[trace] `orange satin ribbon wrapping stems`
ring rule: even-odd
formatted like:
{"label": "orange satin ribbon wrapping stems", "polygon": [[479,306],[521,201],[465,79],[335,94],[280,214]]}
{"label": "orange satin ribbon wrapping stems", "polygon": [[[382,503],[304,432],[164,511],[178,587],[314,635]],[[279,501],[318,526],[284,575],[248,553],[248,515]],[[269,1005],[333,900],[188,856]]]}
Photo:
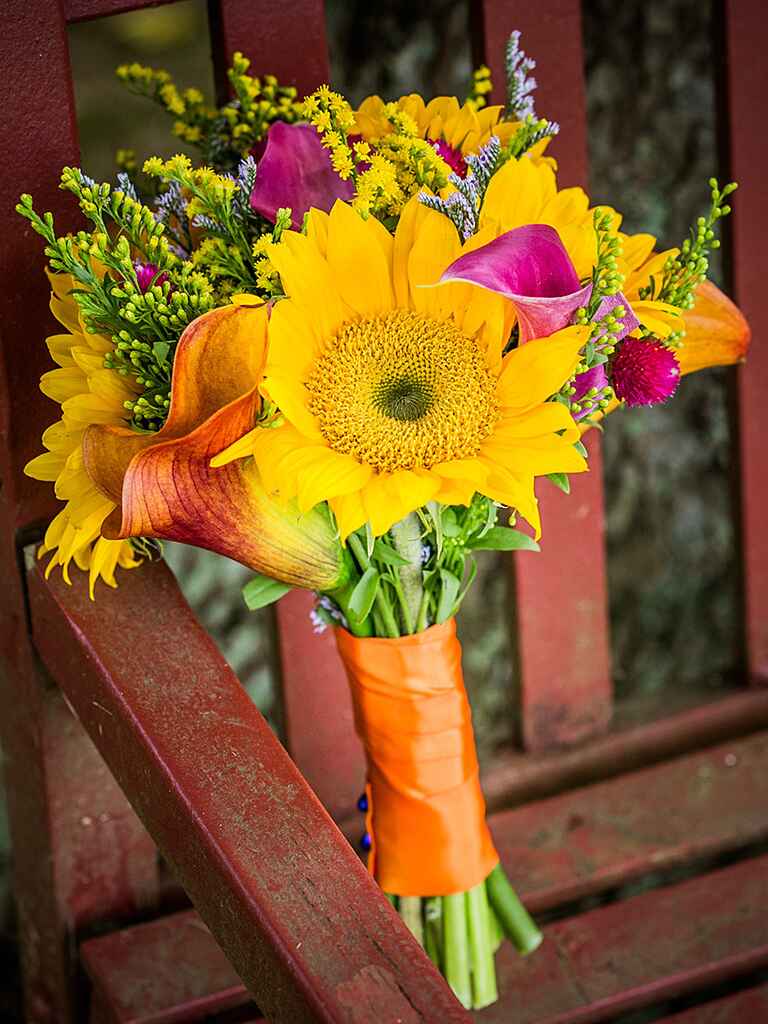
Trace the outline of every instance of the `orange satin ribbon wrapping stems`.
{"label": "orange satin ribbon wrapping stems", "polygon": [[337,645],[349,678],[355,713],[356,730],[364,744],[368,763],[369,829],[372,840],[369,867],[384,891],[403,896],[435,896],[467,891],[484,880],[499,861],[485,819],[485,804],[479,782],[479,772],[470,712],[461,669],[461,650],[453,619],[416,634],[393,639],[355,637],[344,630],[336,629]]}

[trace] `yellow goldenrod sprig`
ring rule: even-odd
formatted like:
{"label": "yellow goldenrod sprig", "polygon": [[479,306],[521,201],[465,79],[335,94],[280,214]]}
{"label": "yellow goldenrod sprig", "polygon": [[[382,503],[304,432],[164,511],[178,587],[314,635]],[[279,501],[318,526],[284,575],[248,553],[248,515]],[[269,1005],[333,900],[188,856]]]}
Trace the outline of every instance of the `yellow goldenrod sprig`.
{"label": "yellow goldenrod sprig", "polygon": [[355,124],[354,112],[345,98],[324,85],[305,99],[302,108],[303,117],[318,130],[323,146],[330,150],[333,167],[343,180],[355,179],[356,159],[360,158],[347,140]]}
{"label": "yellow goldenrod sprig", "polygon": [[468,105],[472,106],[476,110],[481,109],[487,105],[488,99],[487,99],[493,88],[491,73],[490,69],[486,65],[482,65],[473,71],[473,78],[470,91],[466,101]]}
{"label": "yellow goldenrod sprig", "polygon": [[174,118],[173,131],[176,136],[199,149],[205,162],[221,170],[234,171],[240,159],[248,154],[266,134],[270,125],[278,120],[291,124],[299,119],[301,104],[297,102],[295,88],[281,86],[273,76],[255,77],[248,74],[249,62],[241,53],[236,53],[227,75],[236,98],[219,108],[207,103],[201,91],[195,88],[179,90],[167,71],[152,69],[136,63],[117,68],[117,76],[131,92],[148,98],[157,103]]}

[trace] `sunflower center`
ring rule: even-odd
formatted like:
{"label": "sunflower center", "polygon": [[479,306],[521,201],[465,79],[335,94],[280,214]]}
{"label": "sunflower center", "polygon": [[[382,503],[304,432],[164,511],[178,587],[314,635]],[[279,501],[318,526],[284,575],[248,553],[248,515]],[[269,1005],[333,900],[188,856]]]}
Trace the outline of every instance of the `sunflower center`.
{"label": "sunflower center", "polygon": [[310,394],[309,409],[317,418],[322,435],[334,450],[351,455],[381,472],[430,467],[444,461],[475,456],[499,417],[495,397],[495,379],[486,366],[485,354],[478,339],[464,334],[450,321],[443,321],[408,310],[396,310],[377,317],[345,324],[329,342],[305,384]]}
{"label": "sunflower center", "polygon": [[400,421],[415,421],[426,415],[433,402],[433,396],[430,388],[424,381],[412,376],[401,376],[382,380],[372,393],[373,403],[384,415]]}

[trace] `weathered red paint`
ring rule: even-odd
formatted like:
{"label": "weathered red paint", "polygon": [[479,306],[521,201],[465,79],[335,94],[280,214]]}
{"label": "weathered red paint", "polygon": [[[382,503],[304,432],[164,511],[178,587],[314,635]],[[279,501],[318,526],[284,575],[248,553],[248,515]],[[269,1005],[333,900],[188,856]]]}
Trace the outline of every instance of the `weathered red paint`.
{"label": "weathered red paint", "polygon": [[[762,733],[593,786],[492,816],[490,824],[502,861],[528,907],[535,912],[550,910],[586,896],[604,893],[638,877],[748,846],[768,837],[764,777],[768,746],[768,733]],[[246,992],[195,913],[187,912],[90,941],[83,948],[84,961],[101,1003],[110,1000],[114,1016],[98,1017],[98,1023],[141,1024],[172,1008],[185,1021],[193,1011],[211,1013],[248,1001]],[[179,973],[180,949],[184,949],[185,972]],[[528,998],[526,987],[517,994],[522,1001]]]}
{"label": "weathered red paint", "polygon": [[521,958],[505,943],[497,957],[500,991],[500,1001],[477,1015],[477,1021],[487,1024],[594,1024],[611,1019],[619,1014],[743,975],[768,965],[768,931],[764,909],[768,903],[768,857],[750,860],[677,885],[665,887],[544,927],[545,941],[533,957]]}
{"label": "weathered red paint", "polygon": [[711,1002],[696,1005],[683,1012],[663,1019],[659,1024],[746,1024],[750,1022],[757,1024],[768,1019],[768,985],[763,985],[756,988],[750,988]]}
{"label": "weathered red paint", "polygon": [[531,911],[540,911],[615,887],[631,879],[746,846],[768,838],[765,773],[768,756],[768,731],[604,782],[491,816],[490,826],[504,866]]}
{"label": "weathered red paint", "polygon": [[34,641],[45,665],[56,671],[63,689],[110,768],[229,959],[271,1021],[362,1022],[369,1006],[377,1005],[384,1020],[460,1022],[469,1019],[317,800],[207,635],[199,628],[168,570],[158,562],[123,576],[117,592],[100,591],[97,603],[89,601],[85,579],[79,576],[69,588],[59,577],[46,582],[38,569],[28,577]]}
{"label": "weathered red paint", "polygon": [[[571,495],[565,496],[546,480],[538,484],[544,537],[541,554],[515,556],[513,576],[517,610],[517,657],[520,680],[520,717],[523,747],[533,753],[573,744],[605,731],[611,718],[612,702],[605,566],[602,470],[599,436],[594,432],[588,439],[591,472],[571,478]],[[486,0],[477,6],[484,35],[482,54],[491,68],[496,87],[495,100],[503,100],[505,43],[512,29],[521,29],[523,49],[537,60],[537,111],[562,124],[562,140],[552,145],[559,164],[559,183],[563,186],[587,184],[586,126],[580,0],[553,0],[545,5],[511,0]]]}
{"label": "weathered red paint", "polygon": [[163,917],[155,921],[119,931],[85,942],[81,947],[82,961],[93,987],[91,1024],[152,1024],[173,1020],[188,1022],[210,1018],[211,1014],[250,1004],[251,1000],[245,987],[198,915],[193,910]]}
{"label": "weathered red paint", "polygon": [[22,466],[39,451],[41,427],[52,420],[53,406],[36,388],[37,376],[51,365],[42,340],[55,324],[48,310],[48,285],[42,273],[41,240],[12,209],[22,191],[32,191],[39,208],[53,210],[62,233],[75,226],[75,204],[57,188],[58,167],[77,162],[78,154],[65,26],[59,3],[51,0],[30,4],[15,0],[4,5],[0,60],[3,69],[4,115],[0,129],[1,151],[11,155],[0,178],[0,330],[3,336],[0,357],[0,571],[0,725],[9,807],[27,1021],[71,1024],[84,1018],[77,1000],[76,929],[111,915],[126,921],[155,898],[156,860],[155,850],[89,741],[41,670],[29,642],[17,544],[29,528],[56,508],[51,489],[23,477]]}
{"label": "weathered red paint", "polygon": [[751,119],[768,91],[768,67],[763,54],[766,26],[766,9],[761,0],[726,0],[725,7],[726,67],[730,153],[728,175],[740,184],[734,203],[732,230],[732,271],[736,298],[752,326],[753,338],[747,365],[738,371],[738,399],[741,482],[742,544],[745,594],[745,626],[748,667],[756,684],[768,685],[768,462],[768,449],[765,444],[765,405],[768,392],[768,307],[766,303],[763,267],[768,218],[764,196],[765,189],[763,173],[767,152],[764,132],[755,131]]}
{"label": "weathered red paint", "polygon": [[119,14],[139,9],[163,6],[176,2],[176,0],[63,0],[63,10],[67,23],[71,23]]}
{"label": "weathered red paint", "polygon": [[500,754],[483,777],[483,787],[489,807],[494,810],[539,799],[569,788],[608,778],[696,750],[729,738],[733,739],[768,726],[768,693],[759,690],[739,693],[666,717],[663,701],[646,724],[617,730],[596,739],[581,748],[536,756],[509,751]]}
{"label": "weathered red paint", "polygon": [[211,22],[215,68],[220,74],[235,51],[240,49],[252,62],[252,67],[257,74],[274,74],[283,85],[295,85],[301,98],[329,79],[328,53],[325,26],[324,5],[322,0],[295,0],[285,5],[237,0],[210,0],[209,7]]}

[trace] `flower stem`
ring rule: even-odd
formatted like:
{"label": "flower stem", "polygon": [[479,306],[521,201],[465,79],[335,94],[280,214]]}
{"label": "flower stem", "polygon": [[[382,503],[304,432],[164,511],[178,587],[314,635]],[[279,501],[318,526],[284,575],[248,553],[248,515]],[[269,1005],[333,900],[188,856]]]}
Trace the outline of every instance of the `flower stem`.
{"label": "flower stem", "polygon": [[390,531],[395,549],[409,564],[398,568],[398,572],[406,606],[403,610],[407,633],[418,631],[419,615],[424,596],[422,576],[421,541],[422,532],[421,521],[415,512],[410,514],[392,526]]}
{"label": "flower stem", "polygon": [[504,932],[523,956],[534,951],[541,943],[543,936],[523,905],[508,880],[500,864],[495,867],[486,880],[488,897]]}
{"label": "flower stem", "polygon": [[[399,626],[391,606],[384,593],[383,588],[379,585],[374,604],[384,626],[384,634],[389,638],[396,638],[401,635]],[[370,558],[360,538],[355,534],[351,534],[348,539],[348,543],[362,569],[367,569],[370,565]],[[377,636],[381,634],[377,630]]]}
{"label": "flower stem", "polygon": [[469,939],[473,1009],[480,1009],[493,1003],[498,997],[493,949],[490,932],[489,908],[485,881],[465,893]]}
{"label": "flower stem", "polygon": [[470,974],[469,946],[465,897],[464,893],[442,896],[443,912],[443,924],[444,974],[447,981],[461,1003],[467,1008],[472,1008],[472,995]]}
{"label": "flower stem", "polygon": [[442,937],[442,897],[428,897],[423,900],[425,945],[426,951],[438,969],[442,971],[443,958],[442,953],[443,942]]}
{"label": "flower stem", "polygon": [[498,950],[504,939],[504,932],[500,922],[491,904],[489,898],[488,902],[489,924],[489,929],[491,940],[491,947],[494,953]]}
{"label": "flower stem", "polygon": [[401,896],[399,899],[399,913],[402,919],[420,945],[424,946],[424,935],[422,917],[422,901],[420,897],[407,897]]}

